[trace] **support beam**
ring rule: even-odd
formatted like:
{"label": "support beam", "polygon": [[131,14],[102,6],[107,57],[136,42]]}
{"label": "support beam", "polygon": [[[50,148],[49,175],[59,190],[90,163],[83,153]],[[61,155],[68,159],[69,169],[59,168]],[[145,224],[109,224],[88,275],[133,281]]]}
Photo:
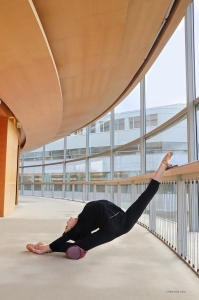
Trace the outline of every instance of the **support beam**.
{"label": "support beam", "polygon": [[144,136],[146,132],[145,121],[145,112],[146,114],[145,105],[145,77],[143,77],[143,78],[140,82],[140,150],[141,148],[140,155],[140,168],[141,174],[145,174],[146,170],[146,153],[145,148],[146,148],[145,144],[145,140]]}
{"label": "support beam", "polygon": [[[114,151],[113,153],[114,145],[114,114],[114,108],[111,112],[110,117],[110,179],[113,180],[114,178]],[[110,188],[110,202],[111,200],[114,204],[114,188],[112,185]]]}
{"label": "support beam", "polygon": [[185,18],[185,46],[186,53],[185,51],[186,57],[186,74],[187,96],[187,127],[188,149],[188,162],[192,162],[197,159],[196,142],[196,123],[194,101],[196,97],[195,84],[195,64],[194,41],[194,19],[193,6],[193,2],[191,2],[188,7],[186,11]]}
{"label": "support beam", "polygon": [[[196,121],[194,101],[196,97],[195,78],[195,64],[194,41],[194,17],[193,2],[191,2],[188,7],[186,11],[185,18],[185,33],[186,67],[186,74],[187,96],[187,129],[188,151],[188,162],[192,162],[197,160],[196,134]],[[189,213],[189,225],[190,231],[198,231],[198,225],[193,221],[198,219],[198,197],[192,197],[191,189],[191,185],[189,185],[189,204],[190,208]]]}

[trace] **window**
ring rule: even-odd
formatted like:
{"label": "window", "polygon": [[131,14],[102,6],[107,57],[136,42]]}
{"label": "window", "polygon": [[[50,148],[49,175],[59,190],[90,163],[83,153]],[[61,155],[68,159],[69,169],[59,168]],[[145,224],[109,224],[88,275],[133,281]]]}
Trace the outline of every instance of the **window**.
{"label": "window", "polygon": [[133,117],[129,117],[129,128],[131,129],[135,128],[133,126],[134,121],[133,123],[134,118]]}
{"label": "window", "polygon": [[140,117],[134,117],[134,128],[140,128]]}
{"label": "window", "polygon": [[[110,113],[107,114],[95,122],[91,123],[89,127],[89,154],[94,154],[102,152],[110,149]],[[104,134],[99,134],[102,133]]]}
{"label": "window", "polygon": [[115,130],[124,130],[124,126],[125,128],[124,123],[124,118],[120,119],[116,119],[115,122]]}
{"label": "window", "polygon": [[152,114],[150,115],[146,115],[146,127],[154,126],[158,126],[158,115],[156,114]]}
{"label": "window", "polygon": [[114,108],[113,113],[114,111],[114,147],[118,147],[119,145],[123,145],[132,141],[140,137],[140,131],[139,129],[135,130],[133,129],[138,127],[139,126],[140,108],[140,84],[138,84],[128,96]]}
{"label": "window", "polygon": [[89,132],[91,133],[95,133],[96,131],[96,123],[95,122],[93,123],[89,126]]}
{"label": "window", "polygon": [[175,155],[176,153],[175,160],[176,165],[182,165],[187,163],[188,157],[187,146],[188,148],[187,137],[187,119],[184,119],[170,128],[158,133],[154,136],[150,137],[146,140],[146,173],[154,172],[157,168],[164,154],[169,151],[173,151]]}
{"label": "window", "polygon": [[100,125],[100,132],[106,132],[110,131],[110,121],[108,121],[102,122],[101,120]]}
{"label": "window", "polygon": [[83,133],[83,129],[81,129],[76,131],[75,130],[74,135],[82,135]]}
{"label": "window", "polygon": [[115,152],[114,153],[114,179],[120,178],[124,178],[128,177],[137,176],[140,174],[140,145],[138,144],[134,144]]}
{"label": "window", "polygon": [[104,130],[105,132],[110,131],[110,121],[106,121],[104,124]]}
{"label": "window", "polygon": [[129,128],[132,129],[136,128],[140,128],[140,117],[138,116],[136,117],[129,117]]}
{"label": "window", "polygon": [[104,130],[104,125],[103,124],[105,123],[101,122],[100,123],[100,132],[103,132]]}
{"label": "window", "polygon": [[[175,31],[146,75],[145,79],[146,87],[145,85],[146,100],[146,134],[152,130],[157,126],[159,126],[174,116],[186,106],[186,77],[185,54],[185,36],[184,17],[179,24]],[[158,118],[150,116],[147,117],[147,115],[158,114]]]}

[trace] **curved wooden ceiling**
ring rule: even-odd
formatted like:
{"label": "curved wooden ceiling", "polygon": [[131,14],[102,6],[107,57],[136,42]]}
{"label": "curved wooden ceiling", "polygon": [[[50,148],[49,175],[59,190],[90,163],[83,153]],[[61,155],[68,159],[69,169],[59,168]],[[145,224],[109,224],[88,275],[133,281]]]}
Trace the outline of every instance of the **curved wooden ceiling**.
{"label": "curved wooden ceiling", "polygon": [[0,97],[6,104],[23,126],[26,136],[26,143],[25,150],[28,151],[48,142],[54,138],[59,130],[61,124],[63,112],[63,104],[61,91],[58,78],[52,58],[40,27],[36,19],[32,9],[28,1],[22,0],[8,1],[0,0],[0,7],[1,14],[0,23]]}
{"label": "curved wooden ceiling", "polygon": [[170,37],[181,20],[190,1],[191,0],[175,0],[173,11],[167,20],[165,29],[152,53],[150,50],[156,39],[162,24],[173,0],[71,0],[54,0],[50,1],[32,0],[22,0],[8,1],[0,0],[1,17],[0,22],[0,96],[22,124],[27,141],[23,151],[29,151],[62,137],[88,124],[103,114],[126,96],[147,71]]}

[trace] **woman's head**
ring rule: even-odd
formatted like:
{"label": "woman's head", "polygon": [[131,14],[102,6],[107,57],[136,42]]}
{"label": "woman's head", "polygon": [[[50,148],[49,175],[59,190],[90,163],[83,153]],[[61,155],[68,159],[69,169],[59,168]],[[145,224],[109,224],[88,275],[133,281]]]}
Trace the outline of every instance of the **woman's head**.
{"label": "woman's head", "polygon": [[77,223],[78,222],[78,218],[70,217],[68,221],[66,223],[67,231],[68,231],[74,227]]}

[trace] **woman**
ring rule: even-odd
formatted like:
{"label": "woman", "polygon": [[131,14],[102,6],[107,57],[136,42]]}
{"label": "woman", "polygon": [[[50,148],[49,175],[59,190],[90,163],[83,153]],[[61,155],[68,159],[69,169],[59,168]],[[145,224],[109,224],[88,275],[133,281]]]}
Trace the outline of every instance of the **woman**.
{"label": "woman", "polygon": [[[165,170],[171,168],[170,158],[173,154],[172,152],[168,152],[164,158],[150,183],[147,188],[135,202],[124,212],[121,208],[106,200],[100,200],[87,203],[77,218],[71,218],[67,221],[67,225],[62,236],[50,244],[45,246],[42,242],[35,244],[29,244],[25,247],[30,251],[38,254],[42,254],[52,252],[66,252],[67,257],[71,259],[79,259],[85,256],[88,250],[100,245],[108,242],[130,231],[137,221],[157,191],[161,180]],[[68,240],[73,240],[75,243],[68,242]],[[93,233],[91,232],[97,229],[99,229]]]}

